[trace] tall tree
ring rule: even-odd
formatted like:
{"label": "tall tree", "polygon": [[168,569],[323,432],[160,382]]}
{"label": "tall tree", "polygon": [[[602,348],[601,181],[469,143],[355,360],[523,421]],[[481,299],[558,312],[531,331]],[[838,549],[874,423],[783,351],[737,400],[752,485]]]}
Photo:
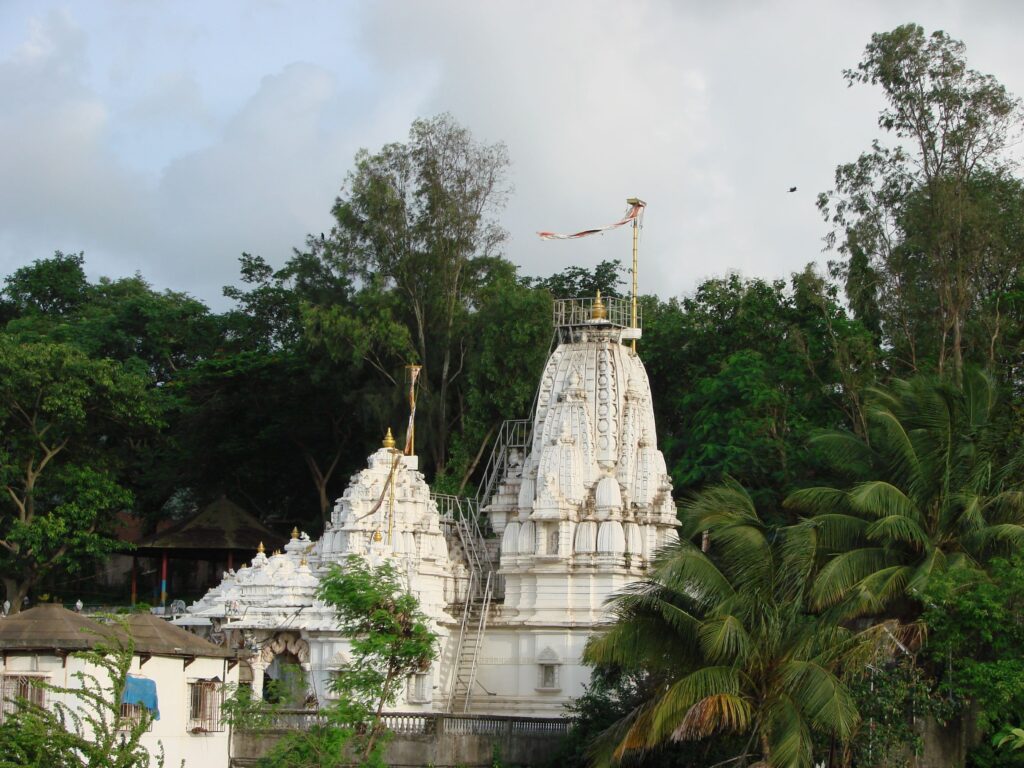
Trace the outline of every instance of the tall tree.
{"label": "tall tree", "polygon": [[113,514],[130,506],[132,496],[118,481],[124,443],[158,425],[157,409],[145,381],[111,360],[94,360],[70,345],[49,343],[22,343],[0,334],[0,486],[0,563],[3,586],[15,612],[32,586],[49,573],[58,569],[72,572],[82,567],[84,561],[105,555],[117,545],[110,532]]}
{"label": "tall tree", "polygon": [[[362,349],[369,360],[376,348],[365,340],[375,336],[392,342],[393,356],[409,354],[405,362],[422,364],[420,409],[429,424],[427,448],[437,469],[445,466],[450,432],[458,419],[456,389],[464,374],[468,346],[466,317],[475,307],[477,286],[483,283],[507,235],[495,220],[508,192],[506,173],[508,158],[504,144],[482,144],[448,114],[413,122],[408,142],[389,144],[374,154],[362,149],[333,209],[336,222],[328,237],[310,238],[310,249],[350,271],[370,300],[393,289],[395,297],[383,303],[372,300],[355,322],[319,324],[339,331],[325,338],[332,347]],[[397,360],[372,360],[387,378],[396,379]],[[316,304],[309,311],[314,324],[331,309]]]}
{"label": "tall tree", "polygon": [[[1000,218],[992,187],[1005,187],[1004,193],[1019,194],[1020,183],[1010,176],[1007,151],[1020,129],[1020,104],[997,80],[967,67],[964,44],[939,31],[926,36],[921,26],[910,24],[873,36],[858,67],[844,72],[848,83],[880,86],[887,104],[878,117],[879,127],[897,141],[890,148],[877,141],[856,161],[837,168],[834,190],[819,196],[819,207],[834,227],[828,243],[837,244],[846,261],[835,264],[836,273],[845,279],[852,306],[869,325],[875,325],[892,349],[891,360],[897,372],[935,369],[959,382],[963,376],[967,325],[975,313],[999,311],[986,300],[1010,287],[1019,277],[1019,242],[1008,248],[991,227],[991,218]],[[938,306],[940,323],[934,324],[932,306]]]}

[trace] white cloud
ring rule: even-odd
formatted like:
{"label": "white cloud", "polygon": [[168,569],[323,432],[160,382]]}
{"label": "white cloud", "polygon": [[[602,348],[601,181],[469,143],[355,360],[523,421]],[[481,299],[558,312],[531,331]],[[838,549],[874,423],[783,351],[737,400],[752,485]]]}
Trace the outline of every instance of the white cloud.
{"label": "white cloud", "polygon": [[650,202],[642,244],[641,289],[667,296],[691,289],[699,279],[735,268],[752,275],[783,276],[819,256],[825,227],[813,205],[815,194],[829,187],[835,165],[854,158],[876,133],[877,95],[867,88],[846,89],[839,72],[855,64],[870,34],[916,17],[927,29],[944,28],[967,42],[970,62],[1022,93],[1024,78],[1009,18],[1024,15],[1015,3],[912,3],[893,10],[886,3],[838,4],[793,0],[760,3],[564,2],[470,3],[450,0],[427,3],[320,4],[300,15],[283,4],[252,8],[236,4],[115,5],[27,17],[21,38],[0,56],[0,256],[3,273],[55,249],[84,250],[93,275],[141,272],[157,285],[187,290],[218,303],[221,284],[235,280],[238,254],[247,249],[280,264],[306,234],[329,228],[329,209],[357,150],[404,138],[412,119],[449,110],[481,140],[508,143],[515,187],[504,220],[513,237],[506,255],[534,275],[630,254],[626,232],[569,243],[541,243],[532,233],[538,229],[569,230],[611,222],[634,194]]}

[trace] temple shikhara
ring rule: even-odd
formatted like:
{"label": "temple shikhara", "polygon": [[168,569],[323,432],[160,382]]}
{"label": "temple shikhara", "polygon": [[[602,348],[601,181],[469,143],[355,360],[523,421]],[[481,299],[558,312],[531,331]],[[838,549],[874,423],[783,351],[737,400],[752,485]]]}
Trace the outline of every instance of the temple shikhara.
{"label": "temple shikhara", "polygon": [[332,697],[328,683],[333,670],[346,661],[346,641],[340,636],[331,609],[314,598],[320,575],[330,565],[357,554],[372,564],[389,560],[404,576],[440,638],[439,656],[428,671],[411,677],[396,710],[558,717],[589,680],[590,670],[580,662],[585,642],[605,618],[605,599],[643,576],[655,550],[676,538],[677,518],[664,458],[658,448],[649,382],[635,343],[641,333],[635,301],[599,296],[554,302],[555,343],[540,380],[532,418],[504,423],[476,499],[433,494],[420,471],[410,440],[402,451],[390,433],[337,501],[324,535],[315,541],[296,530],[281,552],[257,554],[251,563],[229,573],[179,620],[220,645],[252,649],[252,685],[257,692],[289,663],[301,667],[311,696],[323,705]]}

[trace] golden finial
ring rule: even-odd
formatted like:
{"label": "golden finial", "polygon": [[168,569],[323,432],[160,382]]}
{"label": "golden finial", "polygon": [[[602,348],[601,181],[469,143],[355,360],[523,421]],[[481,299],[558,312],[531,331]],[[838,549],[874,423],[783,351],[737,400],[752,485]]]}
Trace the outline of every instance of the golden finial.
{"label": "golden finial", "polygon": [[380,542],[382,539],[382,535],[380,531],[381,530],[376,530],[373,535],[373,541],[376,542]]}
{"label": "golden finial", "polygon": [[297,526],[295,526],[291,534],[291,538],[294,539],[298,539],[300,534]]}
{"label": "golden finial", "polygon": [[598,290],[595,301],[593,305],[591,318],[594,320],[605,320],[608,316],[608,311],[602,299],[600,290]]}
{"label": "golden finial", "polygon": [[388,427],[386,435],[383,440],[382,445],[385,449],[394,449],[396,445],[396,442],[394,438],[390,427]]}
{"label": "golden finial", "polygon": [[263,542],[261,541],[258,546],[257,551],[259,553],[263,553],[265,552],[265,548]]}

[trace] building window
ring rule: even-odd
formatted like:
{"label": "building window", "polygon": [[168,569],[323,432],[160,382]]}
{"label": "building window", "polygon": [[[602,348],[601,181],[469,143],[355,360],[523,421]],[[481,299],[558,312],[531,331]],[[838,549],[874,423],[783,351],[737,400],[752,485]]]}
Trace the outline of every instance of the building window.
{"label": "building window", "polygon": [[19,708],[19,701],[24,701],[31,705],[46,707],[46,690],[42,685],[46,680],[46,675],[30,674],[5,674],[0,676],[0,691],[2,691],[2,702],[0,702],[0,724],[4,721],[7,715],[17,712]]}
{"label": "building window", "polygon": [[539,667],[538,690],[560,690],[559,669],[560,665],[556,664],[540,663]]}
{"label": "building window", "polygon": [[409,688],[408,701],[411,703],[430,703],[432,700],[432,689],[430,683],[430,675],[427,673],[418,673],[409,676]]}
{"label": "building window", "polygon": [[133,731],[143,720],[143,718],[148,718],[148,724],[147,731],[152,731],[153,727],[153,718],[149,710],[142,704],[135,704],[121,703],[120,719],[118,723],[118,730],[123,731]]}
{"label": "building window", "polygon": [[189,719],[187,728],[191,733],[218,732],[224,730],[220,717],[222,697],[222,686],[218,680],[198,680],[189,683]]}

